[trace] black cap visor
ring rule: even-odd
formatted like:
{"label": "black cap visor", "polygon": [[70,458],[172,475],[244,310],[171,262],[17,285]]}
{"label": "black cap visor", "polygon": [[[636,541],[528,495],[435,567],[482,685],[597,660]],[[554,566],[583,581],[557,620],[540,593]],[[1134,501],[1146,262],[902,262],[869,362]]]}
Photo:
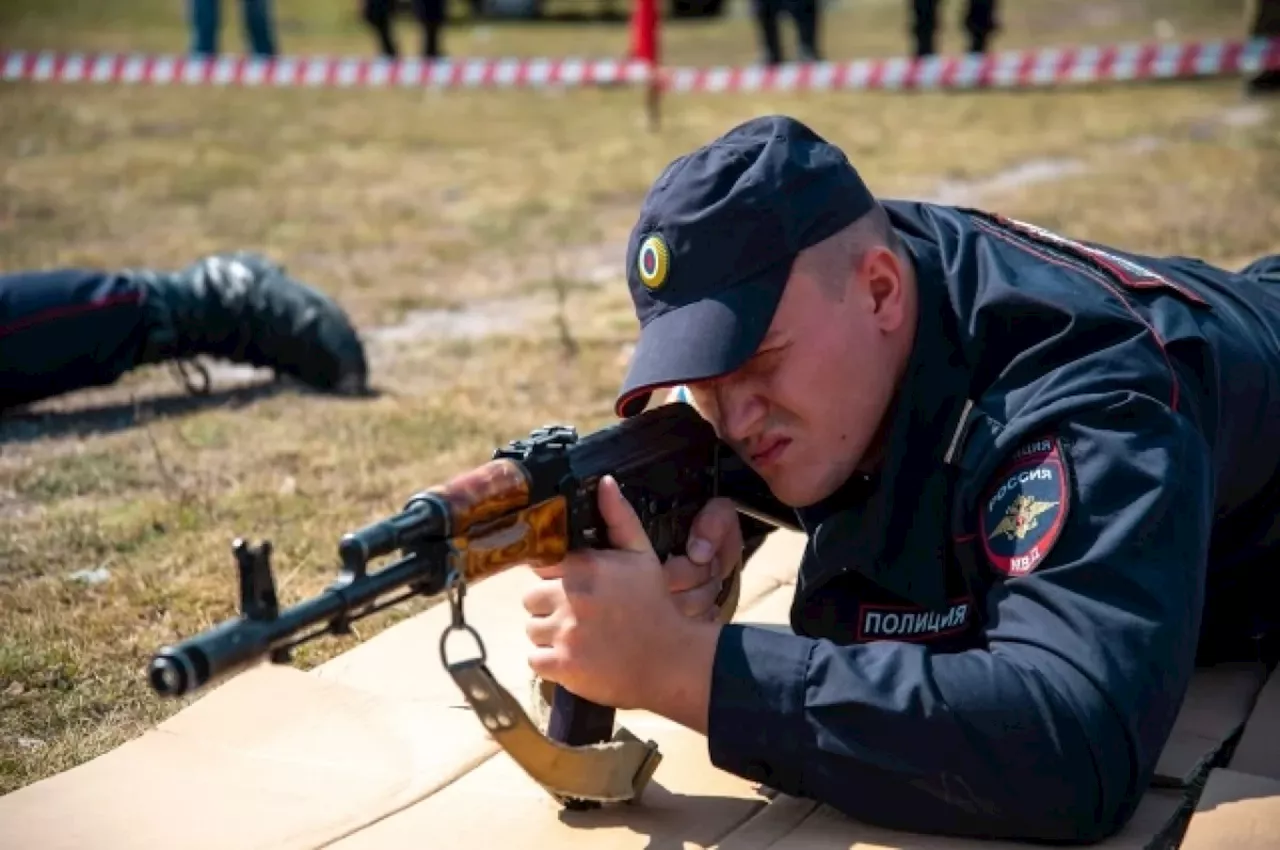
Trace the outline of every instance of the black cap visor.
{"label": "black cap visor", "polygon": [[615,407],[615,414],[625,419],[645,410],[653,391],[722,376],[739,368],[755,353],[768,331],[790,272],[789,262],[770,267],[756,276],[715,294],[669,311],[651,320],[642,331]]}

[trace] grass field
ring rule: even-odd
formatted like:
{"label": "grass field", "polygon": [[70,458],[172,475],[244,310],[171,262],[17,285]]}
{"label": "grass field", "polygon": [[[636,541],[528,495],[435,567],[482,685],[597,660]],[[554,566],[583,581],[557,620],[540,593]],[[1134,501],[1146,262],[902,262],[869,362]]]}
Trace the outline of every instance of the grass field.
{"label": "grass field", "polygon": [[[635,329],[621,281],[622,247],[640,196],[665,162],[752,115],[789,111],[844,146],[875,191],[989,207],[1079,236],[1152,252],[1188,254],[1234,266],[1280,248],[1280,119],[1276,105],[1242,100],[1236,80],[1046,92],[962,94],[687,95],[666,99],[661,134],[645,131],[638,93],[625,91],[474,92],[255,90],[0,84],[0,271],[68,264],[179,266],[210,250],[248,248],[265,252],[342,302],[367,337],[377,397],[341,400],[220,376],[210,400],[188,399],[164,369],[142,369],[114,387],[65,396],[0,422],[0,794],[84,761],[135,735],[180,706],[153,698],[140,675],[153,649],[232,614],[235,591],[229,542],[235,534],[273,539],[285,604],[317,591],[334,576],[339,533],[396,510],[410,493],[487,458],[494,447],[552,419],[587,429],[606,423]],[[1240,35],[1241,10],[1213,0],[1026,0],[1007,4],[999,46],[1140,38]],[[0,48],[130,49],[181,52],[188,36],[175,0],[14,0],[0,5]],[[450,54],[621,56],[628,39],[624,25],[463,25],[445,34]],[[348,0],[279,0],[280,39],[286,52],[366,54],[373,49]],[[901,53],[907,26],[898,0],[851,0],[829,11],[824,39],[830,59]],[[752,61],[755,51],[750,20],[737,13],[721,21],[672,24],[664,37],[666,59],[677,64]],[[300,657],[306,666],[350,646],[354,638],[318,645]],[[362,639],[430,602],[361,623]],[[226,45],[239,51],[238,17],[227,4]],[[96,585],[69,576],[99,567],[108,578]],[[944,47],[960,45],[951,3]]]}

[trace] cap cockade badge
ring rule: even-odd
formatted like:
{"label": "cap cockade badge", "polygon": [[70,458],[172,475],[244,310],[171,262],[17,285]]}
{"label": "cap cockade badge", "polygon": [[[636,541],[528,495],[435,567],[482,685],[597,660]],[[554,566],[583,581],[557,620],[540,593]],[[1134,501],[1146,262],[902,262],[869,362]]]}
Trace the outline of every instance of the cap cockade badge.
{"label": "cap cockade badge", "polygon": [[637,260],[637,270],[641,281],[649,290],[655,290],[661,287],[665,282],[669,271],[670,257],[668,247],[660,235],[654,234],[647,237],[641,245]]}

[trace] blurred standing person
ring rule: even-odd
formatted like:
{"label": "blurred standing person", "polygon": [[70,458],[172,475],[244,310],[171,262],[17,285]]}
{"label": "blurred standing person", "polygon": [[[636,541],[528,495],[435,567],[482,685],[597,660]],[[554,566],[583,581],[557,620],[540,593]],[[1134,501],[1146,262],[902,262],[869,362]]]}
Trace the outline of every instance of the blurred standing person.
{"label": "blurred standing person", "polygon": [[[967,12],[963,24],[969,36],[969,53],[985,53],[990,37],[998,28],[996,17],[996,0],[967,0]],[[912,32],[914,40],[914,55],[918,58],[934,55],[936,51],[936,35],[940,0],[912,0]]]}
{"label": "blurred standing person", "polygon": [[[241,0],[241,13],[246,42],[251,53],[258,56],[273,57],[278,53],[271,4],[271,0]],[[216,56],[219,48],[221,0],[188,0],[188,12],[192,35],[192,53],[203,56]]]}
{"label": "blurred standing person", "polygon": [[[422,57],[432,59],[442,58],[441,35],[445,17],[445,0],[411,0],[412,9],[423,29]],[[393,59],[398,57],[399,52],[392,28],[398,0],[363,0],[363,19],[375,30],[382,55]]]}
{"label": "blurred standing person", "polygon": [[[1280,38],[1280,0],[1248,0],[1246,11],[1247,39],[1273,38]],[[1271,94],[1280,93],[1280,69],[1262,70],[1248,79],[1246,83],[1246,91],[1252,94]]]}
{"label": "blurred standing person", "polygon": [[785,61],[781,43],[778,21],[780,14],[784,11],[790,15],[796,27],[799,59],[803,62],[821,62],[818,46],[819,0],[753,0],[753,6],[759,28],[764,55],[763,60],[766,65],[773,66]]}

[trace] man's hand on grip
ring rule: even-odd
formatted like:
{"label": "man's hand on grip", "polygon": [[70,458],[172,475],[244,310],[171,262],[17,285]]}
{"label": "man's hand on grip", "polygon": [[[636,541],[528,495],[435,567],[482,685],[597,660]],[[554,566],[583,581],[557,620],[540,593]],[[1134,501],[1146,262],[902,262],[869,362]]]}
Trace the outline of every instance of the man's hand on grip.
{"label": "man's hand on grip", "polygon": [[[608,526],[611,549],[588,549],[571,552],[557,565],[535,570],[544,579],[524,595],[524,605],[530,616],[525,629],[534,646],[529,656],[530,667],[541,679],[559,684],[580,697],[619,709],[648,709],[705,734],[712,669],[721,626],[717,623],[697,620],[683,615],[670,589],[671,579],[657,557],[636,514],[611,477],[600,482],[598,496],[601,515]],[[716,540],[721,551],[742,550],[734,519],[721,537],[718,529],[727,516],[723,506],[707,507],[697,524],[698,532]],[[682,577],[686,602],[696,597],[692,592],[719,581],[698,580],[697,571],[691,569]]]}
{"label": "man's hand on grip", "polygon": [[610,476],[600,481],[598,496],[601,514],[608,527],[611,549],[587,549],[568,553],[559,565],[534,569],[544,580],[525,594],[524,605],[531,618],[526,625],[526,633],[535,646],[528,660],[533,671],[543,678],[560,684],[581,697],[619,708],[637,708],[658,661],[670,643],[670,633],[682,620],[667,590],[663,570],[638,517]]}
{"label": "man's hand on grip", "polygon": [[694,520],[686,547],[686,554],[668,559],[663,568],[669,590],[678,610],[688,618],[712,621],[720,614],[716,601],[725,583],[742,563],[743,541],[737,511],[730,499],[716,498],[707,503]]}

